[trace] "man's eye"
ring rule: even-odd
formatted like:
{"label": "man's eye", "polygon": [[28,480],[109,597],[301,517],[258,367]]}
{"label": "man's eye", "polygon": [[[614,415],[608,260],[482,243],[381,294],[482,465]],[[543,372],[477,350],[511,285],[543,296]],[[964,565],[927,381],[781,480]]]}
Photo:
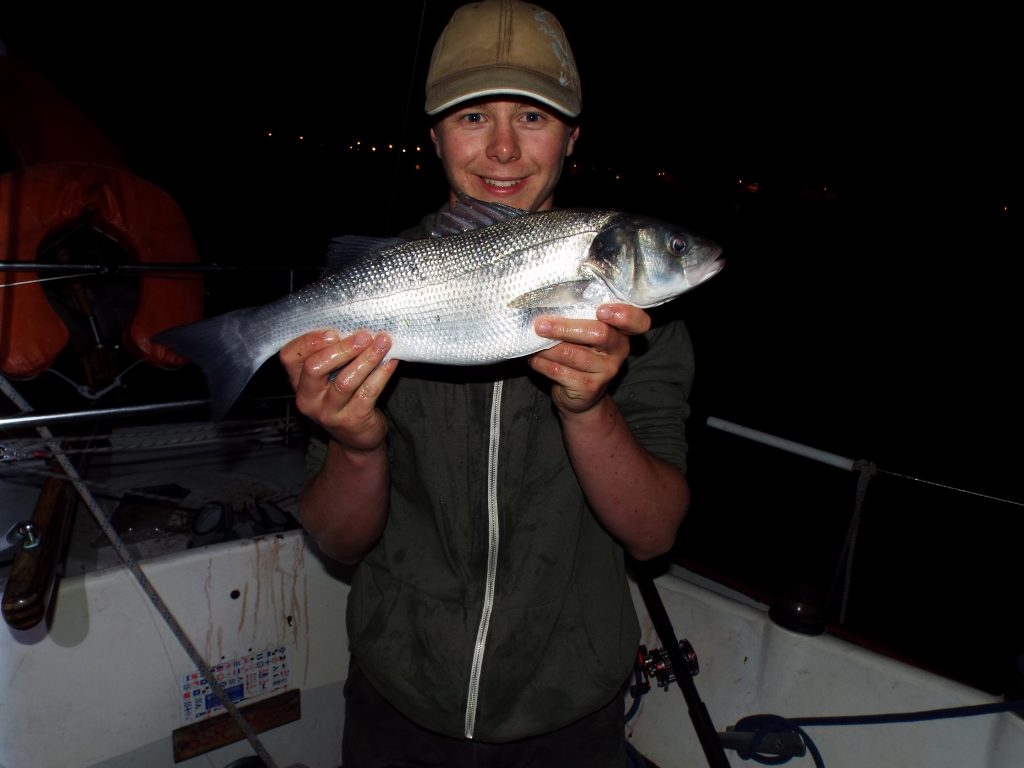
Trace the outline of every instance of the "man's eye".
{"label": "man's eye", "polygon": [[483,115],[480,113],[468,113],[463,116],[463,118],[466,122],[475,123],[480,123],[483,119]]}
{"label": "man's eye", "polygon": [[528,122],[539,122],[543,120],[544,116],[541,112],[529,112],[524,114],[524,119]]}

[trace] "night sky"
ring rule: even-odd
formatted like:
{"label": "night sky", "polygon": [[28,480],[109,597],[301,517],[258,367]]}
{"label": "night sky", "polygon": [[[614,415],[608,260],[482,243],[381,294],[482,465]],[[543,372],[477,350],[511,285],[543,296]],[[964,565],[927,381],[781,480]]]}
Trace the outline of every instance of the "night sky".
{"label": "night sky", "polygon": [[[1011,567],[1019,556],[1024,376],[1021,372],[1022,183],[1019,41],[1010,39],[1012,25],[999,15],[899,15],[861,5],[797,12],[667,10],[662,3],[628,3],[629,13],[583,11],[584,3],[551,2],[572,40],[585,91],[576,173],[566,172],[558,203],[599,205],[658,215],[718,239],[729,264],[723,274],[673,304],[693,333],[698,367],[693,396],[691,479],[697,497],[680,546],[687,555],[772,587],[794,576],[826,581],[854,501],[852,479],[772,455],[701,427],[704,417],[714,415],[894,472],[874,484],[864,518],[864,560],[891,564],[866,580],[854,618],[877,624],[924,626],[910,643],[938,667],[952,663],[944,646],[954,638],[976,658],[953,671],[971,681],[995,685],[1010,654],[1024,651],[1024,639],[1003,618],[1020,576]],[[0,12],[0,38],[90,115],[127,154],[137,173],[167,190],[183,207],[204,258],[222,263],[319,265],[327,238],[341,233],[386,235],[411,224],[442,201],[446,191],[431,153],[355,157],[346,148],[354,141],[412,147],[425,144],[428,125],[422,115],[423,79],[431,45],[458,2],[340,5],[327,16],[289,7],[215,22],[172,5],[114,19],[92,10],[18,18]],[[899,480],[897,474],[970,491],[972,495]],[[738,505],[754,512],[737,526]],[[780,561],[805,563],[788,572]]]}

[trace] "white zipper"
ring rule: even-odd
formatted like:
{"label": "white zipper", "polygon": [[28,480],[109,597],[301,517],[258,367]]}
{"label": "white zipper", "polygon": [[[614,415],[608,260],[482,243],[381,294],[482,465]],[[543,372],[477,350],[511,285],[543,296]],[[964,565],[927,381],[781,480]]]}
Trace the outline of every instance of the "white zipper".
{"label": "white zipper", "polygon": [[500,439],[501,394],[503,382],[499,380],[494,385],[490,423],[487,484],[488,540],[488,548],[485,593],[472,664],[469,684],[465,717],[465,738],[473,739],[482,666],[490,618],[493,607],[499,540],[499,525],[497,499],[497,486],[498,454]]}

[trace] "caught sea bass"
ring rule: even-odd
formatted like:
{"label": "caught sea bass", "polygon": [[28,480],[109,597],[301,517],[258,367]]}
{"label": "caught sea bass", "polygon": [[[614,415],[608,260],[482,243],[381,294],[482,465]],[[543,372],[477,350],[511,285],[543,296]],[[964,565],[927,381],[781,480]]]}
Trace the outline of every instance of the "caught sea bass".
{"label": "caught sea bass", "polygon": [[334,328],[344,336],[361,329],[387,332],[392,338],[391,359],[454,365],[481,365],[532,354],[558,343],[535,334],[532,321],[543,314],[592,319],[599,304],[618,301],[647,309],[666,302],[717,274],[724,264],[719,245],[661,221],[617,211],[560,209],[533,213],[463,197],[441,216],[432,237],[414,240],[343,237],[332,240],[326,273],[320,280],[264,306],[243,309],[162,332],[153,338],[202,367],[210,393],[213,417],[220,420],[261,365],[294,338],[314,330]]}

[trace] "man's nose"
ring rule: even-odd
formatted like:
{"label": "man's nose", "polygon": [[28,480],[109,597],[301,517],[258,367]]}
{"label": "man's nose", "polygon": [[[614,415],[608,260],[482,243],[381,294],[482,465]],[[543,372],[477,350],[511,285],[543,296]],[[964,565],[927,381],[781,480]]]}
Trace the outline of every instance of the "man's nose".
{"label": "man's nose", "polygon": [[488,146],[488,156],[500,162],[504,163],[519,159],[521,152],[515,132],[510,125],[498,123],[495,127]]}

